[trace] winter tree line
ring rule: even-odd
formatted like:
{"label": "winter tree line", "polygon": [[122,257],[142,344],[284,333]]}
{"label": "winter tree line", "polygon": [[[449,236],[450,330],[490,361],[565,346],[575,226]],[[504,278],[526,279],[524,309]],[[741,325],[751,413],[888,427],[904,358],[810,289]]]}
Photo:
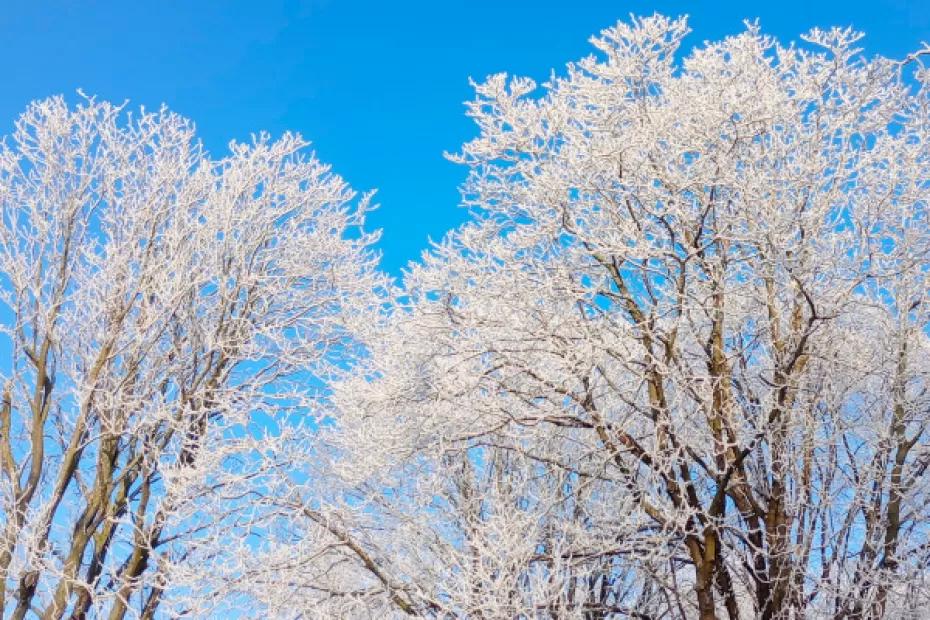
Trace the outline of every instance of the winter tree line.
{"label": "winter tree line", "polygon": [[472,215],[394,279],[378,270],[375,234],[363,225],[371,196],[358,196],[294,135],[257,137],[216,160],[204,151],[190,122],[168,111],[132,110],[87,97],[75,106],[58,97],[30,104],[0,148],[0,390],[0,611],[13,620],[202,618],[385,619],[892,620],[930,618],[930,221],[930,78],[922,49],[903,59],[863,56],[853,30],[815,30],[786,47],[750,23],[742,34],[682,50],[686,21],[655,16],[618,23],[591,40],[597,51],[541,84],[497,74],[479,85],[468,109],[478,135],[451,158],[469,170],[462,196]]}

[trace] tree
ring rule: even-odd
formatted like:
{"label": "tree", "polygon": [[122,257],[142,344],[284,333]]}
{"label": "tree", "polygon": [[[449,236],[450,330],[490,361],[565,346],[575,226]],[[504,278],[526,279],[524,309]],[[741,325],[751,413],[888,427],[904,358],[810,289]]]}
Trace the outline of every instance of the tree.
{"label": "tree", "polygon": [[251,560],[276,544],[284,517],[270,499],[289,501],[308,483],[300,474],[327,377],[348,367],[357,349],[353,321],[379,283],[370,246],[375,238],[361,229],[369,197],[356,201],[346,184],[305,151],[306,142],[291,134],[274,141],[262,133],[250,144],[230,144],[230,156],[212,161],[194,136],[193,124],[167,111],[127,113],[123,107],[88,99],[71,108],[59,97],[32,104],[19,119],[10,143],[0,148],[0,295],[4,354],[0,446],[0,610],[8,618],[153,618],[161,607],[178,615],[201,616],[224,605],[236,610],[240,583],[252,574]]}
{"label": "tree", "polygon": [[348,491],[320,508],[346,544],[327,546],[322,534],[303,588],[308,605],[336,617],[360,617],[361,612],[444,618],[914,618],[930,613],[928,464],[930,271],[930,103],[922,50],[902,61],[862,57],[852,30],[813,30],[800,46],[782,46],[750,23],[744,33],[679,54],[687,22],[656,16],[610,27],[592,41],[600,54],[571,65],[538,94],[532,80],[495,75],[479,86],[469,110],[481,133],[454,158],[472,171],[463,193],[475,216],[412,266],[367,360],[367,371],[336,384],[337,424],[328,439],[343,458],[333,474]]}

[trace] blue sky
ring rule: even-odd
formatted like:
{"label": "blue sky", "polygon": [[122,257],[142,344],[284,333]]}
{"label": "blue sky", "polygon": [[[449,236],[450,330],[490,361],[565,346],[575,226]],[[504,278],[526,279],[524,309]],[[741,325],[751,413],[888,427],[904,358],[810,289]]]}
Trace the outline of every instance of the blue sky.
{"label": "blue sky", "polygon": [[551,70],[589,53],[588,37],[631,13],[690,14],[693,32],[686,45],[740,31],[743,18],[760,18],[764,30],[788,42],[813,26],[852,25],[867,32],[866,52],[900,56],[930,40],[930,0],[729,2],[659,2],[591,0],[554,1],[458,0],[371,2],[347,0],[220,2],[189,0],[185,2],[4,2],[0,16],[0,40],[3,46],[0,133],[8,133],[16,116],[30,100],[54,94],[73,95],[77,88],[108,99],[151,107],[164,103],[197,123],[201,136],[214,155],[224,154],[228,139],[247,139],[251,132],[296,130],[312,141],[318,154],[358,190],[377,188],[380,209],[371,216],[371,226],[385,230],[381,245],[385,268],[395,272],[427,246],[427,237],[437,238],[464,218],[457,191],[466,171],[442,158],[475,133],[461,103],[472,97],[467,78],[503,71],[545,79]]}

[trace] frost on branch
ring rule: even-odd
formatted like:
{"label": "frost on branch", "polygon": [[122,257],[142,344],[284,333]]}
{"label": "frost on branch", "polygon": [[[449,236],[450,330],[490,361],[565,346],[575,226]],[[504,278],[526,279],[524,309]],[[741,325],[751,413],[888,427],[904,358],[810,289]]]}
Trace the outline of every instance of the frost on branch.
{"label": "frost on branch", "polygon": [[357,319],[379,282],[368,246],[375,238],[360,230],[368,199],[357,201],[345,183],[305,151],[306,143],[292,134],[275,141],[261,134],[249,144],[232,144],[227,158],[210,160],[187,121],[166,110],[132,112],[88,98],[75,108],[56,98],[30,104],[0,152],[0,293],[4,359],[0,432],[0,606],[5,618],[153,618],[161,607],[194,618],[225,608],[245,612],[238,582],[255,572],[255,561],[290,537],[289,516],[282,510],[308,481],[303,471],[324,380],[348,368],[357,348]]}
{"label": "frost on branch", "polygon": [[342,456],[332,475],[350,490],[320,509],[363,553],[320,543],[302,587],[306,604],[324,617],[368,617],[368,613],[438,618],[844,618],[919,618],[930,614],[928,485],[930,224],[927,204],[930,173],[930,110],[920,52],[901,62],[860,56],[857,33],[844,30],[813,31],[800,46],[783,47],[751,23],[742,34],[680,53],[686,22],[655,16],[610,28],[593,40],[599,54],[571,65],[537,92],[531,81],[498,75],[479,85],[469,111],[481,133],[453,158],[471,169],[463,197],[476,216],[412,266],[367,361],[367,373],[336,385],[338,423],[328,438]]}

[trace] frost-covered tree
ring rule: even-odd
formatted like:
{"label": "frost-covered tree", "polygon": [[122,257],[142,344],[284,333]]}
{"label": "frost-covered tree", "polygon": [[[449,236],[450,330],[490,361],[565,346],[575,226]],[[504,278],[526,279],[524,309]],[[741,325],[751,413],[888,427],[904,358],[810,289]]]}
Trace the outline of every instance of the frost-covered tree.
{"label": "frost-covered tree", "polygon": [[341,455],[330,475],[349,489],[319,502],[313,516],[322,526],[307,542],[305,562],[286,587],[300,595],[309,616],[346,617],[657,619],[919,618],[929,614],[930,498],[928,423],[930,419],[930,220],[930,79],[919,52],[901,61],[862,57],[852,30],[812,30],[799,45],[783,46],[750,23],[744,33],[681,53],[686,21],[657,16],[616,25],[592,40],[599,53],[571,65],[538,91],[532,80],[496,75],[479,85],[469,110],[481,133],[454,158],[472,170],[463,195],[476,216],[412,266],[361,374],[336,386],[337,422],[328,438]]}
{"label": "frost-covered tree", "polygon": [[171,616],[204,617],[221,609],[262,618],[254,599],[242,595],[264,556],[290,540],[291,507],[310,481],[303,471],[326,378],[348,367],[355,352],[354,319],[378,284],[370,235],[360,230],[368,199],[356,200],[346,184],[305,151],[306,142],[290,134],[274,142],[262,134],[249,144],[231,144],[227,158],[210,160],[189,122],[167,111],[129,113],[122,107],[87,99],[75,108],[56,98],[31,104],[0,151],[0,320],[2,327],[2,407],[0,411],[0,610],[5,618],[154,618],[165,608]]}

